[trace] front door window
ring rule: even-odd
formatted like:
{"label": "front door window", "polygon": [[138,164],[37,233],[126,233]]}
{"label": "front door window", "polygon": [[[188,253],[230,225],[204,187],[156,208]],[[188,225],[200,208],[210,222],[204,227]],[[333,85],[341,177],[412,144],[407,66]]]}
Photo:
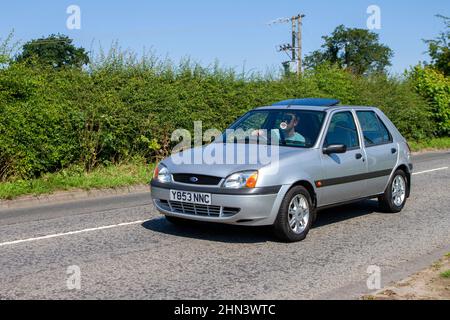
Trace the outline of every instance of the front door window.
{"label": "front door window", "polygon": [[331,120],[325,140],[324,147],[332,145],[345,145],[347,148],[347,150],[358,149],[359,147],[359,143],[358,134],[355,122],[352,113],[348,111],[344,112],[341,112],[334,114]]}

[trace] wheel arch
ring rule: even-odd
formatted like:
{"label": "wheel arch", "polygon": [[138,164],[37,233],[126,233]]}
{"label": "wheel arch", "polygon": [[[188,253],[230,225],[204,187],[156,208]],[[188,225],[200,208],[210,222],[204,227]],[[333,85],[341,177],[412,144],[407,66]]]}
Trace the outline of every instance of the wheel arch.
{"label": "wheel arch", "polygon": [[412,176],[410,171],[407,165],[403,164],[398,165],[394,171],[401,170],[405,172],[407,179],[407,192],[406,197],[408,198],[410,197],[411,183],[411,176]]}
{"label": "wheel arch", "polygon": [[317,194],[316,194],[314,186],[308,181],[306,180],[300,180],[292,184],[288,191],[297,186],[302,186],[310,193],[311,199],[312,199],[314,208],[317,207]]}

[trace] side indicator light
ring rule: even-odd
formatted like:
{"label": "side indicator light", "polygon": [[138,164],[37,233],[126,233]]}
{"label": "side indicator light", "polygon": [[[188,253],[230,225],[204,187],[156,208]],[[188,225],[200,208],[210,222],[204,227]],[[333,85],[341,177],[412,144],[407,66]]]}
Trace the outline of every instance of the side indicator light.
{"label": "side indicator light", "polygon": [[258,177],[258,173],[256,173],[252,174],[247,180],[246,183],[246,187],[249,188],[255,188],[257,181]]}

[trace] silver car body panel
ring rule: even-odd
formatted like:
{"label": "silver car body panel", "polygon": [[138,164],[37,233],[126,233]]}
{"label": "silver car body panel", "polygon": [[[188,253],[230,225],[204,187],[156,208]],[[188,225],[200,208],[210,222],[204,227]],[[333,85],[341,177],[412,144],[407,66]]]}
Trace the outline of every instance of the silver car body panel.
{"label": "silver car body panel", "polygon": [[[395,170],[401,166],[411,175],[412,165],[407,142],[388,118],[379,109],[371,107],[345,106],[340,107],[270,106],[254,110],[279,110],[285,108],[293,110],[317,110],[326,112],[324,123],[314,147],[307,149],[279,146],[279,160],[267,165],[245,163],[241,164],[216,164],[212,165],[176,164],[171,157],[164,159],[161,163],[168,168],[171,174],[209,175],[222,178],[216,186],[195,185],[176,182],[166,186],[152,182],[152,196],[155,206],[162,214],[181,217],[194,220],[256,226],[273,224],[278,214],[281,203],[289,189],[294,185],[300,183],[307,186],[313,194],[318,209],[363,198],[376,197],[384,192]],[[168,209],[167,205],[162,205],[160,201],[169,201],[169,189],[205,192],[212,192],[212,205],[220,207],[236,207],[241,210],[235,216],[215,217],[185,214]],[[340,154],[327,155],[322,152],[324,141],[332,116],[343,111],[351,111],[358,131],[359,147]],[[374,111],[385,125],[392,136],[392,143],[369,147],[365,146],[362,132],[356,111]],[[244,190],[228,190],[220,186],[228,176],[234,173],[247,170],[258,170],[258,179],[255,194],[251,194]],[[251,149],[250,144],[235,144],[231,146],[223,143],[223,148],[234,148],[236,152],[245,153],[247,159]],[[183,155],[192,156],[196,149],[185,150]],[[269,194],[260,190],[273,190]],[[359,153],[362,157],[357,159]]]}

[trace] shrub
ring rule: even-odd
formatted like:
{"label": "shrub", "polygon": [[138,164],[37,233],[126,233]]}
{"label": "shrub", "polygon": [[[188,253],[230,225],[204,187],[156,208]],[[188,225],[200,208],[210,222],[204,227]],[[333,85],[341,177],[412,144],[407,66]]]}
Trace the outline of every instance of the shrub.
{"label": "shrub", "polygon": [[353,102],[357,105],[367,105],[379,107],[392,121],[403,135],[408,139],[419,141],[431,137],[435,129],[430,106],[416,93],[410,80],[406,78],[402,78],[388,77],[384,75],[378,75],[370,78],[357,80],[356,85],[358,88],[358,100]]}
{"label": "shrub", "polygon": [[378,106],[391,118],[405,136],[417,140],[430,136],[434,129],[428,104],[415,92],[410,80],[375,76],[369,78],[359,77],[329,65],[324,65],[307,72],[301,77],[289,77],[283,78],[255,75],[244,77],[231,70],[222,69],[216,65],[208,68],[186,61],[177,66],[151,57],[141,62],[120,56],[105,57],[101,63],[94,64],[87,70],[68,68],[55,69],[15,63],[0,70],[0,179],[4,180],[33,178],[48,172],[54,172],[73,165],[81,165],[87,172],[97,166],[125,162],[136,156],[144,157],[149,161],[166,156],[173,146],[170,140],[173,129],[184,128],[193,131],[193,121],[203,121],[203,129],[215,128],[222,130],[243,113],[255,107],[294,97],[336,97],[349,104]]}
{"label": "shrub", "polygon": [[426,67],[416,66],[411,75],[416,91],[428,101],[432,108],[433,118],[436,123],[436,133],[440,136],[446,136],[450,135],[450,78],[446,77],[438,71],[430,67]]}

